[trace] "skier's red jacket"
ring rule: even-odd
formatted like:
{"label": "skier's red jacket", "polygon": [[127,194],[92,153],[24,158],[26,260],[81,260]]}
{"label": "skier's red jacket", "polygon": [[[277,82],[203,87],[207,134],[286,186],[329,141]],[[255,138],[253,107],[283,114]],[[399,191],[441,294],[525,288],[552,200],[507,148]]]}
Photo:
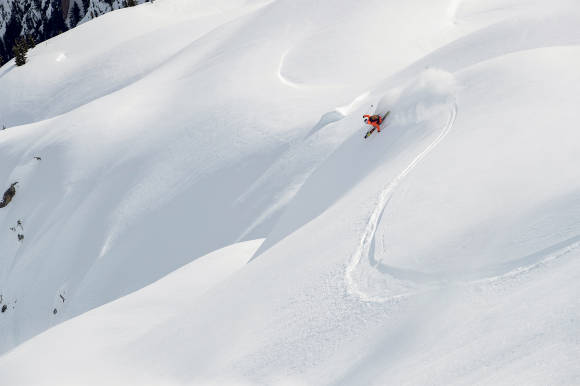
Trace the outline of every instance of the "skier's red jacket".
{"label": "skier's red jacket", "polygon": [[363,118],[365,118],[365,122],[373,126],[377,129],[378,132],[380,132],[380,123],[381,125],[383,120],[382,117],[379,115],[363,115]]}

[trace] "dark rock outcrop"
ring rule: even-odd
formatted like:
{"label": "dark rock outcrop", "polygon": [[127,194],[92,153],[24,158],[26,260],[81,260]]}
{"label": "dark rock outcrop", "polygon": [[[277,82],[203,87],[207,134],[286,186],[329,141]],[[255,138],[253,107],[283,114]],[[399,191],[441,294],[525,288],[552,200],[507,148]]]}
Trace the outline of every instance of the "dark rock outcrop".
{"label": "dark rock outcrop", "polygon": [[3,208],[7,206],[11,201],[15,195],[16,193],[15,185],[19,183],[17,182],[13,182],[10,187],[4,192],[2,201],[0,203],[0,208]]}

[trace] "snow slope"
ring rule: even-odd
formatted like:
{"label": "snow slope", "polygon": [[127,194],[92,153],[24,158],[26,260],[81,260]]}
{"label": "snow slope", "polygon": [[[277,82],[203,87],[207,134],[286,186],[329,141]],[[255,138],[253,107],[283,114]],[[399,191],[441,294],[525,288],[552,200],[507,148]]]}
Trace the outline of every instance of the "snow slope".
{"label": "snow slope", "polygon": [[[6,187],[18,180],[15,200],[0,212],[1,229],[9,229],[21,218],[24,227],[0,232],[0,292],[9,309],[0,315],[0,371],[7,384],[135,384],[402,385],[429,384],[534,385],[579,383],[580,307],[576,300],[580,271],[580,180],[575,166],[580,163],[577,98],[580,88],[580,9],[574,1],[509,0],[397,1],[248,1],[190,2],[161,0],[108,14],[31,50],[30,63],[19,69],[9,63],[0,73],[0,117],[12,126],[0,133],[0,179]],[[360,115],[392,110],[383,131],[363,141]],[[115,43],[85,45],[106,29]],[[369,23],[369,14],[385,23]]]}
{"label": "snow slope", "polygon": [[[47,384],[54,384],[61,382],[72,384],[85,384],[89,373],[95,369],[94,363],[101,363],[105,357],[109,360],[122,362],[126,359],[108,357],[107,353],[110,342],[133,343],[146,336],[153,326],[159,326],[176,317],[181,317],[180,312],[194,300],[221,283],[234,273],[242,268],[263,240],[255,240],[229,246],[197,259],[188,265],[170,274],[161,281],[157,282],[130,296],[103,306],[110,310],[104,314],[98,309],[80,316],[79,320],[86,319],[96,330],[89,332],[83,327],[77,332],[86,338],[82,341],[78,341],[74,344],[90,346],[98,349],[93,358],[83,358],[84,368],[76,367],[83,374],[79,378],[75,375],[70,379],[59,381],[53,378],[47,380]],[[39,384],[35,374],[27,379],[15,380],[13,384]],[[111,384],[121,384],[114,373],[97,382]],[[136,382],[142,375],[134,374],[129,370],[127,376],[136,377],[130,382]],[[48,343],[43,352],[50,352],[52,343]],[[115,328],[111,329],[104,327],[114,322]],[[18,362],[24,365],[24,371],[26,361]],[[102,334],[111,334],[105,338]],[[163,383],[162,379],[158,382]]]}

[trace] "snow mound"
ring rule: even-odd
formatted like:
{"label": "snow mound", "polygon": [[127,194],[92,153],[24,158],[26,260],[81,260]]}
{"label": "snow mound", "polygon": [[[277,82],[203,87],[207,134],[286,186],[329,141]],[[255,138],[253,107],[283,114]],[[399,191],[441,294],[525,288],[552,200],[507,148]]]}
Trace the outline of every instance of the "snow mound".
{"label": "snow mound", "polygon": [[[72,380],[88,385],[102,384],[102,374],[97,363],[123,367],[135,359],[133,350],[138,342],[154,338],[151,334],[160,327],[172,321],[192,317],[195,313],[194,302],[209,291],[215,291],[236,272],[241,270],[263,240],[253,240],[228,246],[202,257],[144,288],[126,297],[117,300],[101,308],[87,313],[75,319],[74,326],[64,325],[52,329],[39,340],[47,353],[52,351],[52,339],[79,334],[84,336],[83,340],[63,342],[59,349],[69,353],[65,356],[59,355],[59,362],[64,363],[82,373],[81,377],[73,376],[69,373],[61,371],[47,358],[39,364],[39,372],[43,374],[41,379],[31,372],[25,379],[21,378],[26,367],[20,358],[37,354],[37,348],[24,344],[17,352],[11,372],[4,374],[4,382],[15,385],[33,384],[40,385],[70,384]],[[151,377],[147,372],[135,373],[131,370],[118,368],[117,375],[106,376],[108,384],[158,384],[168,382],[163,378]],[[90,357],[78,354],[79,345],[91,349],[92,353]],[[120,355],[109,356],[105,354],[111,349],[110,342],[114,342]]]}

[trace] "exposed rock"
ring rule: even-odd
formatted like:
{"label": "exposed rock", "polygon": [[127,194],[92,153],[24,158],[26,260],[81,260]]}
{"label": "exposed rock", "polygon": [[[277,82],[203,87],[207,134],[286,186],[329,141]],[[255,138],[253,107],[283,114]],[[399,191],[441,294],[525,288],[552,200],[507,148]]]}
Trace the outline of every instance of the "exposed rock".
{"label": "exposed rock", "polygon": [[0,202],[0,208],[4,208],[5,207],[9,204],[16,193],[15,185],[19,182],[15,182],[11,184],[11,185],[4,193],[2,202]]}

